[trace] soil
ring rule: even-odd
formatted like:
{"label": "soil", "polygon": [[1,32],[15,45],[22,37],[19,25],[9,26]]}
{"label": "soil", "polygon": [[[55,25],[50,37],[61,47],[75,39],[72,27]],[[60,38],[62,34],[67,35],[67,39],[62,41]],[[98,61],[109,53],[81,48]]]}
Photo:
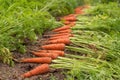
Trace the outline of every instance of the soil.
{"label": "soil", "polygon": [[[65,76],[63,73],[65,71],[61,69],[52,69],[47,73],[39,75],[33,76],[29,78],[23,79],[20,77],[20,75],[30,70],[39,65],[41,64],[29,63],[23,63],[15,62],[15,65],[12,67],[8,66],[10,65],[4,64],[1,62],[0,63],[0,80],[64,80]],[[41,36],[35,43],[31,43],[28,41],[26,41],[27,51],[25,54],[22,54],[16,51],[13,52],[14,58],[20,60],[18,59],[29,57],[36,57],[29,52],[33,51],[40,50],[40,46],[44,44],[45,44],[45,42],[48,37],[49,36],[46,36],[44,37],[41,38]],[[53,34],[50,32],[46,32],[44,35]]]}

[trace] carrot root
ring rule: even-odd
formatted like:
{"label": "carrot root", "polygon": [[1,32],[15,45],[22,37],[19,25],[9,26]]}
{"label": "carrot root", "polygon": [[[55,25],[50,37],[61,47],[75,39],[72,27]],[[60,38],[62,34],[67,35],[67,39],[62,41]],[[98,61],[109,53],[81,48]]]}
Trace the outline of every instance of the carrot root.
{"label": "carrot root", "polygon": [[71,33],[72,32],[71,29],[65,29],[67,30],[58,31],[58,33]]}
{"label": "carrot root", "polygon": [[50,53],[46,53],[34,52],[33,54],[40,57],[51,57],[52,59],[56,59],[58,56],[58,54]]}
{"label": "carrot root", "polygon": [[55,32],[63,30],[70,29],[70,26],[66,25],[64,26],[53,30],[53,32]]}
{"label": "carrot root", "polygon": [[63,38],[65,39],[61,39],[51,40],[47,42],[52,44],[56,43],[60,43],[69,44],[71,43],[69,38]]}
{"label": "carrot root", "polygon": [[60,32],[59,30],[57,34],[50,35],[52,36],[50,37],[62,36],[66,35],[70,35],[70,33],[58,33]]}
{"label": "carrot root", "polygon": [[49,50],[64,50],[65,48],[65,44],[61,43],[57,44],[50,44],[42,46],[41,47],[42,49]]}
{"label": "carrot root", "polygon": [[26,78],[36,75],[45,73],[49,71],[49,69],[50,69],[48,64],[44,64],[37,66],[37,67],[21,75],[21,77]]}
{"label": "carrot root", "polygon": [[64,54],[64,51],[56,50],[39,50],[41,51],[33,52],[31,53],[37,56],[39,56],[39,54],[44,53],[51,53],[58,54],[60,56],[64,56],[65,52]]}
{"label": "carrot root", "polygon": [[68,16],[68,17],[63,18],[63,20],[68,21],[77,21],[76,17],[72,16]]}
{"label": "carrot root", "polygon": [[29,58],[21,59],[20,62],[22,62],[27,63],[25,62],[34,63],[51,63],[52,59],[49,57],[39,57],[37,58]]}
{"label": "carrot root", "polygon": [[54,40],[62,38],[62,39],[65,38],[69,38],[69,36],[61,36],[57,37],[52,37],[48,39],[50,40]]}

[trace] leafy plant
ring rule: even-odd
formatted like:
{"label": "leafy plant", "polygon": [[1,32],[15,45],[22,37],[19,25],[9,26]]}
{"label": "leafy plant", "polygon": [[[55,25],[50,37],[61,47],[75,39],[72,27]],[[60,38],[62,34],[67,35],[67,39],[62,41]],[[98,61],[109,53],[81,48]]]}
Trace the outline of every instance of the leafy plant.
{"label": "leafy plant", "polygon": [[[37,2],[39,1],[33,2],[29,2],[26,0],[19,1],[17,2],[16,0],[12,1],[6,1],[2,0],[0,1],[4,3],[1,3],[0,11],[1,9],[0,16],[0,42],[1,46],[0,48],[1,50],[0,55],[2,55],[2,58],[0,60],[1,60],[9,64],[11,61],[12,63],[12,58],[11,60],[12,55],[11,51],[17,50],[21,52],[21,53],[25,53],[26,51],[25,45],[24,44],[26,39],[32,42],[38,39],[37,35],[38,35],[42,36],[43,32],[48,29],[52,29],[60,25],[60,23],[58,23],[52,15],[48,14],[50,13],[46,11],[42,12],[39,10],[43,8],[43,5],[39,5],[42,4],[43,3]],[[4,57],[5,52],[7,53],[5,54],[9,53],[8,56],[10,56],[10,58],[8,57]],[[2,49],[7,49],[7,52]],[[37,4],[39,3],[40,3],[41,4]],[[34,6],[31,6],[32,5]],[[40,8],[37,8],[38,7]]]}
{"label": "leafy plant", "polygon": [[[26,51],[26,47],[25,43],[26,41],[24,40],[30,40],[28,41],[33,42],[37,40],[38,38],[38,36],[36,35],[42,36],[42,35],[46,30],[50,30],[57,27],[61,25],[61,23],[56,21],[56,19],[52,16],[56,16],[56,14],[60,16],[63,15],[74,12],[73,11],[73,8],[77,6],[78,6],[77,1],[78,0],[73,1],[73,0],[68,1],[64,0],[28,0],[0,0],[0,36],[0,46],[1,44],[0,51],[1,49],[0,55],[2,55],[2,56],[1,60],[5,62],[9,64],[11,62],[7,61],[9,60],[12,61],[12,58],[11,60],[12,55],[12,51],[16,50],[22,53],[25,53]],[[3,49],[5,48],[5,50],[9,51],[9,54],[7,55],[11,56],[10,58],[8,57],[7,56],[8,60],[7,60],[5,61],[4,61],[5,57],[4,57],[3,53],[5,53]],[[62,3],[63,5],[58,5]],[[6,53],[8,53],[7,51]],[[57,12],[54,12],[55,11]]]}
{"label": "leafy plant", "polygon": [[[91,12],[89,12],[84,15],[78,16],[78,21],[77,21],[75,26],[72,28],[72,32],[74,35],[75,36],[70,38],[71,42],[72,43],[68,46],[66,46],[66,47],[69,52],[69,53],[66,54],[66,58],[62,57],[60,57],[56,60],[53,60],[54,64],[51,65],[51,67],[56,68],[63,68],[68,70],[68,72],[66,74],[67,77],[66,80],[108,80],[119,80],[120,78],[120,68],[119,70],[120,63],[119,65],[120,58],[119,60],[120,54],[120,40],[119,42],[120,36],[120,25],[119,20],[120,16],[118,15],[120,10],[120,8],[118,5],[118,3],[111,3],[107,4],[101,4],[97,6],[95,6],[89,10]],[[110,10],[112,9],[113,11]]]}

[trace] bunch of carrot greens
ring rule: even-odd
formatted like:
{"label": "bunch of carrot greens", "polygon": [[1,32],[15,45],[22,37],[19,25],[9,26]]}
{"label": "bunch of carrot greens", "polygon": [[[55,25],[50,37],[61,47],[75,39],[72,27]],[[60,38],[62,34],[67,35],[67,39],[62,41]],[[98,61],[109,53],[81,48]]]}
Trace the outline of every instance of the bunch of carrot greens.
{"label": "bunch of carrot greens", "polygon": [[[119,29],[120,27],[120,23],[118,23],[120,19],[120,15],[119,17],[120,12],[120,8],[118,4],[119,3],[111,3],[107,4],[101,4],[93,8],[89,9],[90,11],[84,15],[80,16],[78,16],[78,21],[77,21],[75,26],[73,27],[72,28],[72,32],[74,35],[75,36],[70,38],[71,44],[68,46],[66,46],[67,50],[72,52],[69,52],[69,54],[66,54],[66,58],[60,57],[56,60],[52,60],[55,64],[50,65],[55,68],[61,68],[70,70],[66,74],[67,78],[65,79],[74,80],[72,79],[83,80],[92,80],[90,79],[97,80],[107,80],[105,79],[112,80],[119,80],[120,78],[120,68],[119,70],[120,64],[119,65],[120,58],[119,60],[120,54],[120,40],[119,42],[120,37],[120,33]],[[112,11],[111,12],[111,7],[114,10]],[[106,11],[110,11],[109,13]]]}

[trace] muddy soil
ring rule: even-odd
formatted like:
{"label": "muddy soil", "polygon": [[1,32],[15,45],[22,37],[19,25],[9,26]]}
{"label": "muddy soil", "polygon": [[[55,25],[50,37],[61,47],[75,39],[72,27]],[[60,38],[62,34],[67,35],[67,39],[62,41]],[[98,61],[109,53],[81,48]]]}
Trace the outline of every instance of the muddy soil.
{"label": "muddy soil", "polygon": [[[64,80],[65,76],[63,73],[65,71],[61,69],[52,69],[47,73],[40,75],[33,76],[29,78],[23,79],[20,77],[20,75],[34,68],[39,65],[41,64],[29,63],[23,63],[15,62],[15,63],[14,67],[10,67],[9,65],[5,64],[4,65],[1,61],[0,63],[0,80]],[[22,54],[18,52],[14,51],[13,54],[15,59],[19,59],[29,57],[37,57],[33,55],[32,56],[31,51],[36,50],[40,50],[40,46],[46,43],[43,42],[45,42],[48,37],[49,36],[46,36],[44,37],[41,38],[41,36],[35,43],[31,43],[28,41],[27,43],[26,41],[27,51],[25,54]],[[51,34],[51,32],[47,32],[47,33],[44,34],[46,35]]]}

